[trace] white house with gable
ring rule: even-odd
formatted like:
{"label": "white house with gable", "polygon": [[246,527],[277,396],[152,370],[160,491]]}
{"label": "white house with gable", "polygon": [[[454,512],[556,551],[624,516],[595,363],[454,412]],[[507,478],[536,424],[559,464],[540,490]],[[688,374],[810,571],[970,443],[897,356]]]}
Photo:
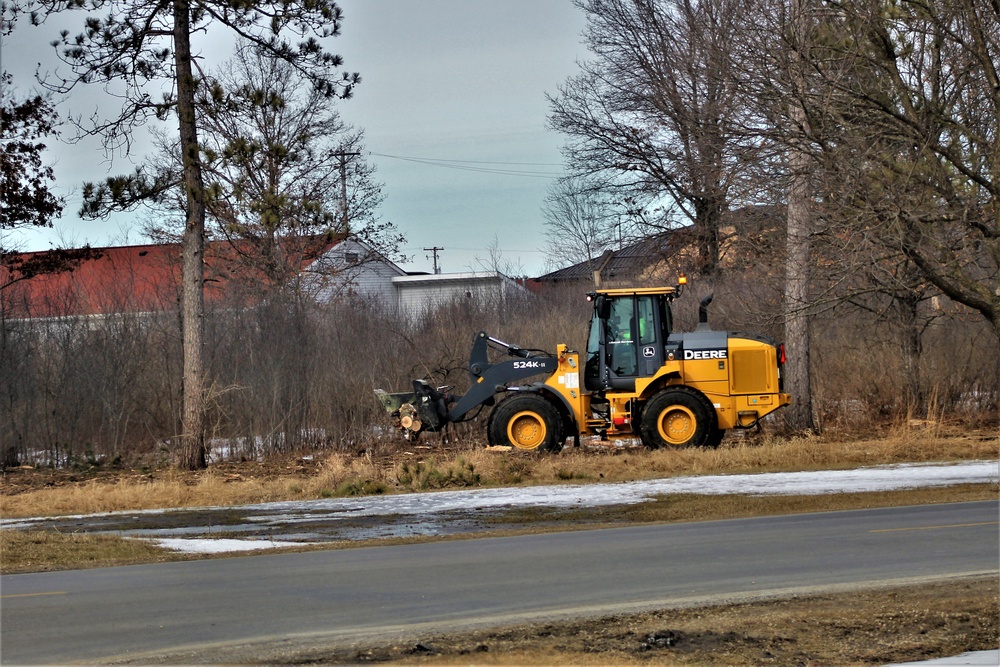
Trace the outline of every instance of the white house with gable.
{"label": "white house with gable", "polygon": [[410,319],[418,318],[432,310],[454,301],[469,300],[481,304],[494,304],[499,307],[509,302],[512,297],[528,294],[522,285],[498,272],[473,272],[430,274],[409,274],[366,244],[356,239],[348,239],[331,248],[306,269],[318,286],[316,298],[325,303],[340,298],[359,298],[370,301]]}
{"label": "white house with gable", "polygon": [[315,298],[321,302],[329,302],[338,298],[353,297],[370,301],[391,309],[396,307],[397,296],[392,280],[408,275],[403,269],[360,240],[349,238],[327,250],[306,269],[307,280],[316,285]]}
{"label": "white house with gable", "polygon": [[498,272],[465,272],[400,276],[390,279],[396,291],[397,312],[410,318],[417,318],[434,309],[454,301],[467,300],[481,304],[494,305],[499,308],[504,306],[513,298],[527,294],[523,286],[510,278]]}

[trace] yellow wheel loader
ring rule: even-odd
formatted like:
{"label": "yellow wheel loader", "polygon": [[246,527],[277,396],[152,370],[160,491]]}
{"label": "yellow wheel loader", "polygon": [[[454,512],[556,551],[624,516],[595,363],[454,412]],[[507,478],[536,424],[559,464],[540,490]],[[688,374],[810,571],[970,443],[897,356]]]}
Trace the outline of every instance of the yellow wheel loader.
{"label": "yellow wheel loader", "polygon": [[[694,332],[674,333],[670,302],[682,291],[680,285],[672,287],[597,290],[587,295],[594,309],[585,356],[559,343],[555,354],[511,345],[481,332],[475,338],[469,360],[470,390],[458,397],[421,379],[414,381],[414,392],[399,394],[376,392],[399,428],[411,437],[423,431],[439,431],[448,424],[469,420],[486,407],[492,407],[486,427],[489,444],[528,450],[560,450],[569,438],[598,437],[603,440],[639,439],[648,447],[718,446],[726,430],[755,428],[763,417],[790,403],[792,397],[783,391],[784,346],[762,335],[710,330],[706,319],[711,296],[702,301],[699,311],[700,324]],[[501,350],[509,357],[492,363],[489,359],[489,348]]]}

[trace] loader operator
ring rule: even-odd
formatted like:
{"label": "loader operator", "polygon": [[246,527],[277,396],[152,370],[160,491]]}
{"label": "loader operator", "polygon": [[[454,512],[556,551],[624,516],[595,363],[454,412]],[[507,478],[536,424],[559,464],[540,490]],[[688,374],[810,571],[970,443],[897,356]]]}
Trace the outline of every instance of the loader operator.
{"label": "loader operator", "polygon": [[612,347],[611,352],[612,362],[611,367],[617,376],[636,376],[637,364],[635,342],[631,339],[634,320],[630,313],[626,324],[623,323],[624,319],[621,312],[614,312],[609,321],[608,339]]}

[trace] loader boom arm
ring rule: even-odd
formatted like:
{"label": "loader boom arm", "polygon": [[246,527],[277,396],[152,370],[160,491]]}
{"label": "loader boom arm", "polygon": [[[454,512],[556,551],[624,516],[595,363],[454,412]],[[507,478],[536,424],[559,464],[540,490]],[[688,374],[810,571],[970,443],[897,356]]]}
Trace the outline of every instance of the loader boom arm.
{"label": "loader boom arm", "polygon": [[[448,414],[448,422],[458,422],[470,411],[486,402],[496,393],[505,389],[506,383],[540,374],[552,374],[558,367],[558,358],[544,353],[512,345],[491,337],[485,332],[478,332],[470,354],[469,369],[471,385],[469,391],[462,396]],[[488,358],[488,350],[491,345],[516,358],[491,364]]]}

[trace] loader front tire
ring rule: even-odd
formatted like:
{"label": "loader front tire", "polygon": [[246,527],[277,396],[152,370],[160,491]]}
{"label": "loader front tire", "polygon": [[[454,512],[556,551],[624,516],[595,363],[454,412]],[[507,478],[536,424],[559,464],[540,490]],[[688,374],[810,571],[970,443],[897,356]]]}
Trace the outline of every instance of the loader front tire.
{"label": "loader front tire", "polygon": [[705,445],[714,431],[718,429],[714,412],[711,405],[703,395],[687,387],[670,387],[653,396],[647,403],[642,412],[640,433],[643,441],[647,446],[654,449],[661,448],[697,447]]}
{"label": "loader front tire", "polygon": [[558,451],[563,444],[562,429],[562,421],[556,408],[548,400],[537,394],[518,394],[506,398],[497,405],[491,414],[488,426],[488,439],[492,446],[510,446],[523,450],[537,450]]}

